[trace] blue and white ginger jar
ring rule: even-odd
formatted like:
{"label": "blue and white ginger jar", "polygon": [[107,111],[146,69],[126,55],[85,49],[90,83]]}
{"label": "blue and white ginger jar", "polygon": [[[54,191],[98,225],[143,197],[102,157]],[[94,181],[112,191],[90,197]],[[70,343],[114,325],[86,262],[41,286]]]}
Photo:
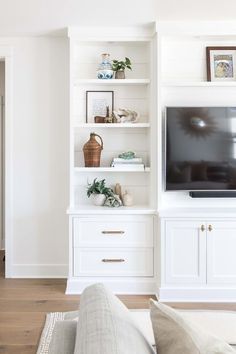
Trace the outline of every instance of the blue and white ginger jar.
{"label": "blue and white ginger jar", "polygon": [[112,65],[110,61],[110,54],[105,53],[103,54],[102,55],[102,61],[98,68],[97,73],[97,78],[100,79],[112,79],[113,75]]}

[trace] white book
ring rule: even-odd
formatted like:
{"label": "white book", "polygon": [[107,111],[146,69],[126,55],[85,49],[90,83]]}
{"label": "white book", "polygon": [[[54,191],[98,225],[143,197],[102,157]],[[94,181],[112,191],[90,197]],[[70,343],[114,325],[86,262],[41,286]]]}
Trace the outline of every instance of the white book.
{"label": "white book", "polygon": [[133,163],[142,163],[142,159],[141,157],[137,157],[137,158],[128,159],[118,158],[113,158],[113,162],[116,163],[132,164]]}
{"label": "white book", "polygon": [[122,170],[137,171],[137,170],[139,171],[143,171],[145,167],[144,164],[115,164],[111,166],[113,167],[113,168],[117,170]]}

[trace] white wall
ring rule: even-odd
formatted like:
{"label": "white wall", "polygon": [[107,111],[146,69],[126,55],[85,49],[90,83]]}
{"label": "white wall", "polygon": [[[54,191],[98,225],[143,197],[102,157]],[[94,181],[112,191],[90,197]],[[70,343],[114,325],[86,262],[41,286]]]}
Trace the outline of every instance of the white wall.
{"label": "white wall", "polygon": [[0,40],[0,45],[9,45],[13,47],[13,112],[12,131],[13,205],[12,276],[30,276],[34,277],[41,276],[66,276],[68,259],[68,229],[66,211],[68,203],[68,134],[68,97],[69,93],[68,84],[68,46],[66,38],[28,37],[30,38],[6,38]]}

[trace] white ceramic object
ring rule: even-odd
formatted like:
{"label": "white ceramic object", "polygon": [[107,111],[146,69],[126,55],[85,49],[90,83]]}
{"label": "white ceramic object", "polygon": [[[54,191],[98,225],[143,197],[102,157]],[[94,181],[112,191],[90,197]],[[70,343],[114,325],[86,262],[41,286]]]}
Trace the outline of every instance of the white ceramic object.
{"label": "white ceramic object", "polygon": [[106,198],[107,197],[103,194],[93,194],[92,196],[93,200],[93,204],[97,206],[103,206],[105,202]]}
{"label": "white ceramic object", "polygon": [[125,206],[132,206],[133,204],[133,199],[132,195],[130,195],[126,190],[122,197],[124,207]]}

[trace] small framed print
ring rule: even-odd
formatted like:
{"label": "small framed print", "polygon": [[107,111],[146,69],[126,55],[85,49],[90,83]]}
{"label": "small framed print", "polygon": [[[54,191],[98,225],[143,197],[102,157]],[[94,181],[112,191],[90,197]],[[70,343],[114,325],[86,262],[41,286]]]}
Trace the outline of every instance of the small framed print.
{"label": "small framed print", "polygon": [[109,113],[111,116],[113,109],[114,111],[114,91],[86,91],[86,123],[94,123],[94,118],[95,116],[106,117],[107,111],[107,106],[109,109]]}
{"label": "small framed print", "polygon": [[207,67],[207,81],[236,81],[236,47],[231,47],[228,46],[224,47],[206,47]]}

